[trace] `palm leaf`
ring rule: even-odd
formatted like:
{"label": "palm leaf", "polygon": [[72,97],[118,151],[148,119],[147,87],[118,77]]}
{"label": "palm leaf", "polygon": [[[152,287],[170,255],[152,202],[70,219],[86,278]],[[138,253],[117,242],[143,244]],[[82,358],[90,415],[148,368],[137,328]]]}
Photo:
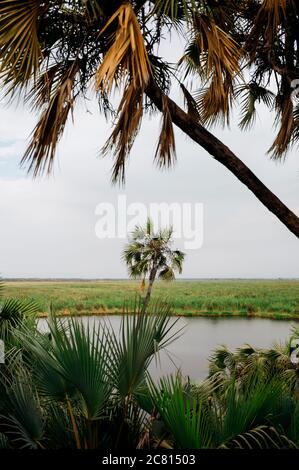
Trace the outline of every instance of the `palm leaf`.
{"label": "palm leaf", "polygon": [[168,102],[165,96],[163,96],[162,111],[162,123],[161,130],[155,155],[155,159],[157,163],[160,168],[166,168],[172,166],[176,160],[176,152],[175,139],[173,125],[170,112],[168,106]]}
{"label": "palm leaf", "polygon": [[96,75],[96,85],[98,89],[101,89],[109,93],[114,83],[118,84],[120,78],[125,77],[125,73],[129,74],[130,81],[136,89],[144,89],[148,82],[150,77],[150,66],[149,61],[140,27],[133,9],[129,2],[121,6],[111,17],[107,22],[100,34],[102,34],[117,20],[117,28],[110,48],[105,55]]}
{"label": "palm leaf", "polygon": [[208,412],[202,403],[186,395],[181,377],[179,375],[175,377],[162,378],[158,386],[151,381],[149,385],[154,404],[164,422],[175,441],[175,446],[179,448],[192,449],[206,448],[211,447],[213,436],[213,431],[209,417]]}
{"label": "palm leaf", "polygon": [[42,5],[39,0],[26,0],[28,1],[17,0],[13,1],[9,0],[0,0],[0,50],[1,64],[0,73],[4,79],[4,83],[13,86],[24,86],[35,74],[39,67],[42,56],[41,48],[38,38],[38,19],[40,14],[47,9],[46,4]]}
{"label": "palm leaf", "polygon": [[78,61],[72,61],[67,70],[61,77],[60,82],[56,85],[54,93],[51,93],[51,86],[46,82],[45,88],[41,88],[41,91],[37,98],[41,103],[49,97],[48,102],[34,130],[32,139],[26,151],[22,160],[22,164],[29,163],[29,171],[32,170],[35,176],[46,170],[50,172],[52,168],[57,144],[63,132],[70,112],[72,112],[75,98],[74,93],[75,82],[78,71]]}
{"label": "palm leaf", "polygon": [[1,417],[5,425],[5,434],[14,445],[20,448],[30,448],[34,449],[39,447],[43,438],[44,426],[42,412],[38,398],[33,386],[29,375],[24,370],[20,375],[16,377],[12,385],[9,389],[7,396],[7,410]]}

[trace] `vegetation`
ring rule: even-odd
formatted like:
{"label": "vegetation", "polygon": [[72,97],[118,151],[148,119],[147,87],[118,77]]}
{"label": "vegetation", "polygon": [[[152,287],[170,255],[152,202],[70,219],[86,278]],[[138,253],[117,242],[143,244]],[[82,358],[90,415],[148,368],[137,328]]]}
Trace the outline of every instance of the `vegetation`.
{"label": "vegetation", "polygon": [[175,279],[175,270],[182,274],[182,266],[185,255],[181,250],[171,250],[173,228],[165,229],[160,229],[156,234],[154,231],[153,223],[149,218],[145,227],[136,226],[135,230],[131,233],[131,238],[123,253],[123,257],[128,266],[130,278],[142,278],[142,290],[145,286],[145,280],[148,275],[148,285],[146,294],[144,298],[144,309],[148,308],[154,282],[157,276],[160,279],[170,281]]}
{"label": "vegetation", "polygon": [[[174,313],[179,315],[230,316],[257,316],[271,318],[298,318],[299,312],[299,280],[293,280],[214,280],[203,281],[198,280],[190,281],[177,280],[171,283],[156,281],[153,293],[153,298],[167,298],[172,305]],[[137,281],[112,281],[7,281],[5,288],[6,295],[20,299],[30,299],[39,304],[41,312],[49,312],[50,303],[58,314],[73,314],[92,315],[122,313],[124,299],[134,299],[140,287]]]}
{"label": "vegetation", "polygon": [[[26,102],[41,113],[23,160],[36,175],[51,170],[58,142],[77,101],[86,97],[90,85],[95,83],[100,107],[104,114],[115,122],[114,129],[102,152],[114,155],[113,180],[124,180],[125,165],[144,115],[156,111],[161,112],[162,124],[155,159],[160,167],[169,167],[176,161],[174,124],[221,163],[252,191],[265,207],[271,211],[298,237],[299,233],[299,218],[278,199],[229,148],[207,130],[208,126],[217,123],[227,124],[235,101],[241,105],[241,128],[248,128],[255,120],[257,103],[263,103],[273,112],[278,131],[270,151],[273,158],[282,159],[293,144],[298,142],[298,98],[294,92],[293,81],[298,79],[298,31],[299,12],[297,2],[289,1],[225,0],[221,2],[200,0],[138,0],[124,1],[73,0],[41,2],[37,0],[22,1],[0,0],[0,38],[1,82],[9,97],[13,97],[21,91]],[[165,37],[170,44],[175,31],[185,43],[185,52],[177,66],[171,65],[168,57],[161,57],[158,52],[160,43]],[[186,101],[186,113],[170,99],[169,94],[173,83],[179,83]],[[119,93],[119,105],[115,111],[109,99],[116,89]],[[194,88],[193,94],[187,88],[189,84]]]}
{"label": "vegetation", "polygon": [[35,325],[35,321],[40,308],[36,302],[29,300],[23,300],[11,297],[9,298],[3,298],[4,284],[0,279],[0,338],[5,344],[7,349],[14,340],[11,330],[20,326],[31,326]]}
{"label": "vegetation", "polygon": [[[258,361],[249,361],[243,366],[244,355],[248,358],[253,352],[239,352],[237,363],[243,367],[234,367],[229,355],[218,351],[212,356],[210,376],[200,384],[192,384],[179,374],[163,378],[156,384],[148,374],[148,366],[161,349],[168,346],[180,333],[169,317],[169,307],[156,302],[145,314],[142,303],[134,305],[134,315],[124,315],[118,336],[107,322],[85,328],[78,318],[60,320],[52,316],[48,321],[50,334],[39,332],[34,326],[10,325],[11,338],[17,338],[8,351],[5,365],[0,365],[0,384],[1,390],[0,413],[0,444],[2,448],[25,449],[45,448],[50,449],[66,448],[111,450],[122,448],[176,448],[185,449],[208,448],[296,448],[299,444],[299,412],[296,368],[290,360],[284,361],[274,357],[273,352],[263,352],[277,367],[268,367],[264,361],[263,373],[256,373]],[[299,332],[294,330],[294,335],[299,343]]]}

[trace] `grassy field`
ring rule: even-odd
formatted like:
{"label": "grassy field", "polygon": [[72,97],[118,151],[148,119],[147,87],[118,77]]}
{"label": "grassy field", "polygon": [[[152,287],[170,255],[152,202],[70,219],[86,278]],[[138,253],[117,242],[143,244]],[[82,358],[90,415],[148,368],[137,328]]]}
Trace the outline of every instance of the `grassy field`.
{"label": "grassy field", "polygon": [[[285,318],[299,318],[299,280],[201,280],[183,281],[179,280],[171,283],[156,281],[153,297],[166,300],[172,304],[175,314],[189,316],[197,315],[204,316],[254,316],[280,319]],[[134,281],[22,281],[6,281],[5,296],[32,299],[40,304],[41,313],[48,312],[51,303],[55,312],[62,315],[77,313],[86,315],[107,314],[121,313],[125,301],[133,300],[139,291],[139,283]]]}

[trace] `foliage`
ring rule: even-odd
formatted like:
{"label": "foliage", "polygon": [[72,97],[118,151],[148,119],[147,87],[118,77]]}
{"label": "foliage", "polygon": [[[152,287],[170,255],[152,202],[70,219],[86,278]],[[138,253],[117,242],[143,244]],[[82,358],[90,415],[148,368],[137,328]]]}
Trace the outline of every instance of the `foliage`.
{"label": "foliage", "polygon": [[155,234],[152,221],[148,219],[145,227],[136,226],[131,235],[129,242],[124,251],[123,257],[128,266],[130,277],[137,278],[149,276],[154,269],[161,280],[173,280],[175,277],[175,271],[182,272],[182,266],[185,256],[183,252],[171,249],[173,229],[161,229]]}
{"label": "foliage", "polygon": [[[297,99],[294,93],[293,80],[298,79],[298,7],[295,1],[244,1],[226,0],[221,2],[197,0],[137,0],[108,2],[73,0],[43,2],[32,0],[25,3],[21,0],[0,0],[0,14],[1,78],[8,97],[22,92],[40,116],[23,160],[35,174],[52,169],[57,144],[78,98],[85,97],[91,83],[95,82],[101,109],[107,117],[114,110],[109,97],[116,88],[120,94],[120,103],[116,112],[116,125],[104,149],[114,153],[113,180],[123,180],[126,161],[139,129],[144,112],[153,112],[154,106],[147,93],[147,87],[154,83],[167,97],[172,83],[179,80],[193,118],[208,125],[217,122],[228,123],[233,104],[241,97],[241,128],[248,128],[255,120],[256,104],[262,102],[274,112],[278,132],[270,151],[273,157],[281,158],[298,139]],[[167,100],[163,98],[162,125],[156,157],[158,164],[163,167],[171,165],[175,160],[175,146],[173,128]],[[158,46],[163,39],[170,40],[174,31],[185,41],[185,52],[177,66],[169,65],[169,59],[158,55]],[[191,82],[193,94],[186,89]]]}
{"label": "foliage", "polygon": [[[296,319],[298,314],[299,281],[293,280],[180,280],[171,283],[164,281],[157,280],[153,294],[153,299],[167,298],[176,314],[186,316],[199,315],[206,316],[229,317],[233,316]],[[20,281],[6,282],[6,291],[8,296],[22,300],[27,298],[39,303],[41,312],[47,312],[51,303],[55,312],[60,315],[101,315],[122,313],[124,298],[133,301],[139,289],[139,281],[130,280],[78,281]]]}
{"label": "foliage", "polygon": [[147,292],[144,301],[144,306],[146,309],[150,298],[153,284],[157,276],[161,279],[167,281],[175,280],[175,271],[182,272],[182,266],[185,256],[183,252],[179,250],[171,250],[173,228],[165,229],[161,229],[155,234],[152,221],[148,218],[145,227],[137,226],[131,235],[131,238],[123,253],[123,257],[128,267],[130,277],[137,278],[142,278],[142,290],[144,287],[147,275],[149,279]]}
{"label": "foliage", "polygon": [[137,302],[134,307],[135,315],[123,317],[118,336],[109,324],[103,321],[98,329],[95,325],[84,327],[82,322],[75,318],[64,321],[51,316],[49,323],[49,334],[35,333],[24,327],[19,329],[18,334],[24,348],[22,362],[14,372],[14,376],[11,380],[5,370],[2,375],[3,394],[6,398],[1,405],[0,429],[13,448],[58,448],[62,446],[81,448],[111,448],[122,445],[137,446],[141,435],[146,431],[148,420],[147,413],[152,407],[148,394],[145,377],[146,371],[155,355],[174,340],[178,332],[169,316],[169,307],[159,304],[154,304],[147,314],[142,313],[142,304]]}
{"label": "foliage", "polygon": [[3,298],[3,294],[5,286],[4,282],[0,280],[0,339],[5,342],[5,347],[8,351],[11,346],[16,346],[16,342],[14,336],[14,330],[22,325],[27,325],[27,327],[34,327],[36,316],[40,308],[37,302],[31,300],[11,298]]}
{"label": "foliage", "polygon": [[[169,306],[160,303],[152,304],[146,314],[141,301],[124,311],[119,334],[104,319],[98,327],[90,322],[84,326],[79,318],[59,319],[52,315],[48,322],[49,333],[42,333],[20,324],[17,328],[10,325],[22,345],[16,360],[10,357],[6,365],[0,365],[1,400],[0,405],[0,448],[26,449],[49,448],[115,449],[120,447],[133,448],[181,448],[185,449],[206,448],[293,448],[299,445],[298,416],[299,412],[295,362],[290,357],[295,339],[299,338],[298,331],[294,330],[290,342],[281,349],[276,346],[269,350],[257,351],[247,345],[233,353],[224,348],[217,350],[212,357],[209,377],[200,384],[192,384],[180,374],[153,381],[147,369],[155,356],[177,338],[180,332],[169,316]],[[128,314],[133,309],[134,315]]]}

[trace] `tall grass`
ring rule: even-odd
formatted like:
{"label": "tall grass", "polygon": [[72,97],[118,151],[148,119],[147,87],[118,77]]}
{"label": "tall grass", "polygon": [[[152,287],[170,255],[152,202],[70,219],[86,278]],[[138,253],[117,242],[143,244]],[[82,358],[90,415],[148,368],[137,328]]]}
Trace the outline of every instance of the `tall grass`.
{"label": "tall grass", "polygon": [[[299,316],[299,280],[236,280],[214,281],[176,281],[172,283],[157,282],[154,288],[153,298],[166,298],[173,306],[175,313],[188,316],[195,315],[238,316],[257,316],[273,318],[294,318]],[[139,290],[139,282],[128,281],[24,281],[22,282],[6,282],[6,295],[23,299],[28,298],[38,302],[41,306],[42,311],[47,312],[51,303],[58,314],[98,314],[121,313],[123,306],[124,298],[131,301]]]}

